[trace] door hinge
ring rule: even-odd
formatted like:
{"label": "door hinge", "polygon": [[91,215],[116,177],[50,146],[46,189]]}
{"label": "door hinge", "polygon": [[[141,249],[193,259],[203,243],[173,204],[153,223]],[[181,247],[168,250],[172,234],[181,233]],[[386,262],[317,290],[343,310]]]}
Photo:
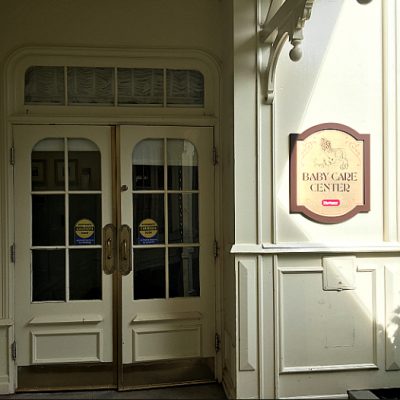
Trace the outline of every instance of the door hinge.
{"label": "door hinge", "polygon": [[16,258],[15,247],[15,243],[13,243],[10,247],[10,258],[12,263],[15,263]]}
{"label": "door hinge", "polygon": [[15,149],[16,148],[12,147],[10,149],[10,164],[13,165],[15,164]]}
{"label": "door hinge", "polygon": [[213,245],[213,250],[214,258],[217,258],[219,254],[219,248],[217,240],[214,240]]}
{"label": "door hinge", "polygon": [[14,341],[11,345],[11,354],[12,360],[14,360],[15,362],[17,355],[17,348],[16,341]]}
{"label": "door hinge", "polygon": [[220,337],[218,333],[215,333],[215,349],[216,353],[220,351],[221,343]]}
{"label": "door hinge", "polygon": [[214,145],[213,150],[213,155],[212,153],[213,160],[213,164],[214,166],[218,164],[218,155],[216,147]]}

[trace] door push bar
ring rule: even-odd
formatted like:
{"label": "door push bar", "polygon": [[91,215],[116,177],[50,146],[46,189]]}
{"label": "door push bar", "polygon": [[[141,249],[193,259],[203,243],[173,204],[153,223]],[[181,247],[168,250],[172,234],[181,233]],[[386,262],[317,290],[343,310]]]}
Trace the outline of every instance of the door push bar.
{"label": "door push bar", "polygon": [[[117,241],[116,234],[116,227],[112,224],[108,224],[103,227],[103,272],[108,275],[115,273],[117,267],[116,241]],[[122,225],[119,230],[119,267],[121,275],[126,276],[132,271],[132,255],[131,232],[131,228],[127,225]]]}

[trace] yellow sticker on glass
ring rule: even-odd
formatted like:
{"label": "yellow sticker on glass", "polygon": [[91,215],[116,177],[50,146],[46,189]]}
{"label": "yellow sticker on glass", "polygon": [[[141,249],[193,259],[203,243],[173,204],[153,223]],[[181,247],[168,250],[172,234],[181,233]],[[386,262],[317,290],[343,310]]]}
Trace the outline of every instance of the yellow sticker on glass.
{"label": "yellow sticker on glass", "polygon": [[95,226],[93,222],[89,219],[84,218],[77,221],[74,227],[74,244],[82,245],[84,244],[88,245],[89,244],[95,244]]}
{"label": "yellow sticker on glass", "polygon": [[139,234],[139,243],[142,244],[153,244],[158,243],[158,225],[156,221],[152,219],[148,218],[141,221],[138,228]]}

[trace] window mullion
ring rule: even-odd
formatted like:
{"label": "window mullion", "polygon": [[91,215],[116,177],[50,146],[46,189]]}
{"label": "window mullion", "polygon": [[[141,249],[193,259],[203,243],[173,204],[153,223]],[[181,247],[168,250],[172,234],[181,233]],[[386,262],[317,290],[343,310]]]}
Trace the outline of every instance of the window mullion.
{"label": "window mullion", "polygon": [[65,262],[65,270],[66,298],[66,302],[69,302],[70,296],[69,291],[70,287],[69,278],[69,259],[70,261],[69,253],[70,249],[69,236],[69,175],[68,144],[68,139],[64,137],[64,179],[65,201],[65,241],[66,245]]}
{"label": "window mullion", "polygon": [[167,140],[168,139],[164,138],[164,215],[165,237],[165,271],[166,293],[166,298],[169,299],[169,251],[168,247],[169,239],[169,230],[168,207],[168,175],[167,177],[168,172],[168,168],[167,145]]}
{"label": "window mullion", "polygon": [[118,70],[116,66],[114,69],[114,106],[118,106]]}
{"label": "window mullion", "polygon": [[167,106],[167,71],[164,67],[163,72],[163,107],[166,108]]}
{"label": "window mullion", "polygon": [[67,106],[68,104],[68,81],[67,66],[64,66],[64,105]]}

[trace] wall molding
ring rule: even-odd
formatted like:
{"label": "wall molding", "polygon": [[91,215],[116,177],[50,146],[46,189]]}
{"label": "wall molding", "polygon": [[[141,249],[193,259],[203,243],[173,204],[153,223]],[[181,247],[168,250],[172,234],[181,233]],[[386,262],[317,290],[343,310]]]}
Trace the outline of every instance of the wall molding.
{"label": "wall molding", "polygon": [[381,243],[367,243],[363,244],[357,243],[325,243],[280,243],[274,244],[270,243],[258,244],[249,244],[243,243],[235,244],[229,249],[230,253],[235,254],[290,254],[313,253],[344,253],[348,254],[359,253],[391,253],[400,252],[400,242]]}
{"label": "wall molding", "polygon": [[254,314],[257,307],[257,260],[246,260],[246,262],[242,261],[238,261],[238,289],[239,319],[238,323],[239,335],[239,358],[238,363],[239,371],[255,371],[257,367],[257,329],[257,316]]}
{"label": "wall molding", "polygon": [[333,365],[311,366],[287,367],[283,367],[280,372],[281,374],[294,373],[303,373],[305,372],[310,373],[315,372],[338,371],[356,370],[375,369],[379,369],[375,363],[364,363],[360,364],[353,364]]}

